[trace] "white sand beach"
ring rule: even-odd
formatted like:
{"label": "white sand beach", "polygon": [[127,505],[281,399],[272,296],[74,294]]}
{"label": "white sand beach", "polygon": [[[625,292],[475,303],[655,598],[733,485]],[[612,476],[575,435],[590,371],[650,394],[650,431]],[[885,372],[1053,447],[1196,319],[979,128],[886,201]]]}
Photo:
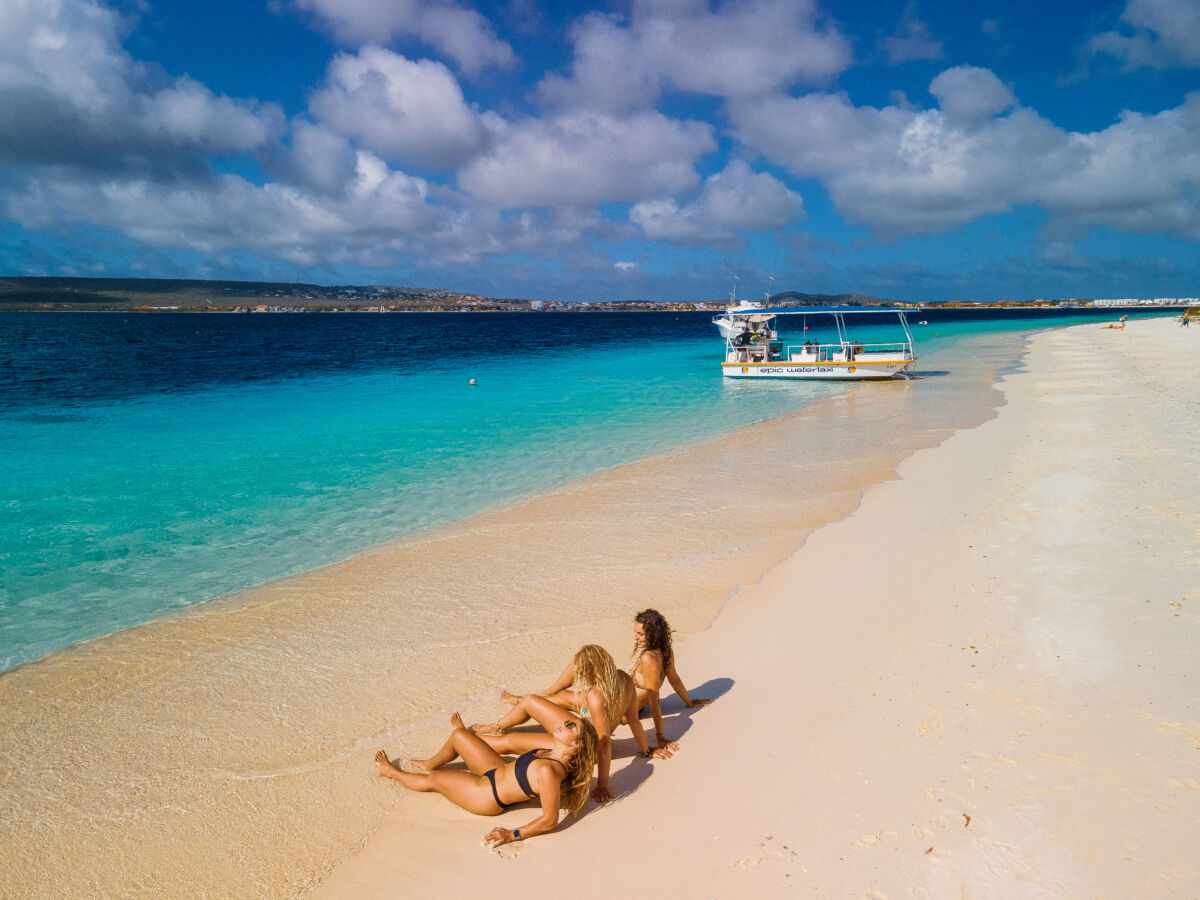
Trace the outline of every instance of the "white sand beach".
{"label": "white sand beach", "polygon": [[[1021,349],[981,344],[946,377],[863,387],[794,415],[583,480],[552,493],[48,657],[0,677],[0,896],[425,897],[500,894],[561,882],[576,897],[637,890],[670,897],[762,897],[795,892],[820,897],[1195,897],[1200,891],[1193,841],[1200,818],[1200,688],[1193,651],[1200,622],[1200,332],[1154,318],[1111,331],[1092,323],[1032,337],[1023,369],[1005,376],[997,393],[990,374]],[[543,687],[583,642],[599,642],[627,660],[634,611],[657,606],[677,629],[678,670],[694,693],[717,702],[686,713],[670,698],[666,730],[682,744],[670,761],[637,760],[628,728],[616,732],[615,802],[565,822],[555,833],[489,852],[480,840],[494,825],[517,826],[537,816],[525,807],[492,819],[471,816],[434,795],[415,795],[376,775],[370,759],[379,746],[395,757],[432,752],[454,706],[471,722],[496,717],[495,690]]]}
{"label": "white sand beach", "polygon": [[[315,892],[321,897],[512,895],[533,885],[565,884],[574,896],[602,897],[631,890],[665,897],[1196,897],[1200,892],[1195,842],[1200,813],[1200,459],[1200,344],[1171,320],[1155,319],[1110,332],[1088,324],[1034,336],[1024,370],[1004,378],[1000,417],[915,454],[900,466],[901,480],[872,485],[854,514],[819,530],[791,558],[736,594],[712,628],[677,644],[681,675],[716,704],[685,714],[676,703],[666,725],[682,747],[669,761],[624,760],[622,797],[554,834],[490,854],[478,840],[494,822],[462,815],[434,795],[412,795],[404,810]],[[521,809],[498,818],[511,828],[534,815]]]}

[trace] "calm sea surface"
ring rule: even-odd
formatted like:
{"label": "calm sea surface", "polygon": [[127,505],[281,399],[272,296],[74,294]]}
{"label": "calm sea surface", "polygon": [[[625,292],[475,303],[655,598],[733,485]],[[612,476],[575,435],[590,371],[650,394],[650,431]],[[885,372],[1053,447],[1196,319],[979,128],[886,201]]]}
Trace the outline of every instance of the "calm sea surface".
{"label": "calm sea surface", "polygon": [[[120,314],[0,313],[0,670],[228,592],[333,562],[381,542],[551,488],[565,481],[792,410],[844,389],[840,384],[730,383],[719,376],[721,343],[707,313],[421,314]],[[921,338],[936,328],[942,348],[967,335],[1066,324],[1079,319],[1035,314],[1041,320],[927,313],[928,326],[913,326],[924,365],[938,360]]]}

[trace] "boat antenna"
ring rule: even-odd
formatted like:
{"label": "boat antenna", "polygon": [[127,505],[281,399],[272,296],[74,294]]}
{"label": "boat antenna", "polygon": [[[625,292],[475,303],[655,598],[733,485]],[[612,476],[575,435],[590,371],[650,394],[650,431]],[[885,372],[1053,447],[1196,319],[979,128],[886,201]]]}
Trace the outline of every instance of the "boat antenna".
{"label": "boat antenna", "polygon": [[737,285],[740,278],[736,273],[733,277],[733,288],[730,295],[731,303],[736,306],[736,297]]}
{"label": "boat antenna", "polygon": [[771,299],[773,283],[776,277],[772,274],[769,278],[768,288],[765,295],[764,305],[769,307]]}

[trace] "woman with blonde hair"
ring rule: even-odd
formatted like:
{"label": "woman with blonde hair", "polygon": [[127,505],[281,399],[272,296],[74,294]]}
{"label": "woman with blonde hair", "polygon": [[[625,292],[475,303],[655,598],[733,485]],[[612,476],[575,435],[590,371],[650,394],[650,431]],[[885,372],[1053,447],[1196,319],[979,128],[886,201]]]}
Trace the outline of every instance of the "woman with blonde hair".
{"label": "woman with blonde hair", "polygon": [[634,616],[635,656],[632,668],[632,674],[637,690],[636,706],[639,711],[649,704],[659,745],[677,749],[677,743],[669,740],[665,734],[659,695],[664,680],[668,681],[688,708],[694,708],[710,704],[712,700],[691,698],[676,670],[670,626],[660,612],[647,608]]}
{"label": "woman with blonde hair", "polygon": [[[497,815],[514,806],[536,798],[541,801],[541,815],[528,824],[512,830],[497,826],[486,835],[483,841],[493,847],[551,831],[558,825],[561,806],[576,814],[587,798],[599,740],[592,724],[541,698],[535,698],[525,708],[546,730],[544,745],[524,753],[514,761],[506,761],[481,738],[465,728],[457,711],[449,717],[453,731],[442,749],[426,760],[401,760],[399,765],[392,764],[383,750],[378,750],[374,761],[380,774],[401,782],[406,788],[422,792],[438,792],[462,808],[477,815]],[[470,771],[448,770],[441,768],[460,756]]]}
{"label": "woman with blonde hair", "polygon": [[545,747],[546,736],[531,732],[508,734],[508,730],[527,721],[543,699],[590,719],[598,736],[597,764],[598,781],[592,795],[600,804],[613,798],[609,785],[612,754],[612,731],[626,719],[643,758],[670,758],[672,749],[663,745],[651,749],[637,715],[636,688],[632,676],[617,667],[608,651],[598,645],[591,644],[581,647],[553,685],[544,691],[522,697],[503,691],[500,698],[514,708],[495,723],[475,726],[474,730],[499,752],[522,752],[537,747]]}

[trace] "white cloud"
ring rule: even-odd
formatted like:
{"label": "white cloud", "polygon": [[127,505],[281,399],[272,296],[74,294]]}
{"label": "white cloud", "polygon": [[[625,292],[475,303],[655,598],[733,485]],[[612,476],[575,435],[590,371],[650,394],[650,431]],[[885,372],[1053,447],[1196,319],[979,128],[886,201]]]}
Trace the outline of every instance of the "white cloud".
{"label": "white cloud", "polygon": [[214,183],[163,185],[133,178],[102,182],[92,178],[34,178],[6,203],[8,215],[29,227],[51,227],[65,219],[119,231],[156,248],[185,246],[203,253],[222,254],[242,250],[273,253],[296,263],[311,264],[352,243],[356,235],[418,232],[436,226],[436,211],[426,203],[426,184],[393,171],[361,154],[353,189],[339,200],[321,199],[301,189],[278,184],[256,186],[235,175],[220,176]]}
{"label": "white cloud", "polygon": [[515,60],[511,47],[496,37],[489,22],[477,12],[452,3],[427,0],[292,0],[298,8],[315,14],[328,25],[338,40],[356,46],[382,44],[400,35],[415,37],[452,59],[463,72],[474,74],[489,66],[509,67]]}
{"label": "white cloud", "polygon": [[203,152],[217,154],[236,154],[259,149],[275,138],[282,125],[282,119],[276,114],[263,115],[257,105],[213,95],[206,87],[184,76],[163,89],[150,94],[137,96],[134,106],[135,117],[148,135],[156,134],[165,140],[187,145]]}
{"label": "white cloud", "polygon": [[493,149],[465,166],[459,173],[458,186],[481,202],[503,208],[592,204],[614,201],[634,201],[690,189],[699,180],[694,167],[696,158],[716,148],[712,127],[705,123],[676,121],[651,111],[623,118],[594,113],[578,113],[545,119],[529,119],[510,125],[496,121]]}
{"label": "white cloud", "polygon": [[1091,225],[1108,225],[1124,231],[1166,233],[1192,239],[1200,237],[1200,208],[1195,201],[1200,184],[1200,94],[1190,95],[1182,106],[1151,116],[1129,113],[1104,131],[1084,134],[1064,131],[1023,106],[1004,113],[1012,101],[1009,90],[980,70],[949,70],[935,79],[936,91],[945,108],[928,110],[856,107],[843,95],[779,96],[731,106],[737,134],[742,141],[799,177],[821,177],[841,213],[890,237],[942,232],[1021,204],[1041,205],[1053,214]]}
{"label": "white cloud", "polygon": [[632,261],[617,261],[612,265],[618,270],[624,272],[636,272],[639,268],[637,263]]}
{"label": "white cloud", "polygon": [[414,61],[375,46],[362,49],[357,55],[338,54],[329,64],[326,85],[312,96],[309,106],[311,113],[329,128],[359,139],[363,145],[389,159],[435,170],[454,168],[480,151],[488,135],[478,116],[467,105],[456,79],[443,64],[430,60]]}
{"label": "white cloud", "polygon": [[631,209],[630,218],[652,240],[666,240],[685,246],[729,246],[735,243],[740,231],[760,232],[781,227],[804,218],[802,198],[769,173],[753,173],[744,161],[734,161],[722,172],[708,177],[695,201],[682,207],[671,197],[640,202]]}
{"label": "white cloud", "polygon": [[308,189],[320,194],[334,195],[345,191],[355,176],[358,164],[357,154],[347,139],[323,126],[298,118],[292,125],[290,144],[279,148],[277,153],[267,154],[266,173],[287,183]]}
{"label": "white cloud", "polygon": [[943,43],[932,38],[928,25],[919,18],[915,4],[910,2],[906,7],[897,30],[894,34],[883,40],[882,45],[890,60],[894,64],[911,61],[935,60],[943,57]]}
{"label": "white cloud", "polygon": [[544,102],[565,108],[578,107],[615,112],[652,105],[663,89],[726,97],[741,97],[784,89],[800,81],[820,82],[844,70],[852,61],[848,43],[831,24],[821,23],[815,0],[754,0],[722,3],[714,12],[707,2],[643,0],[635,4],[628,23],[611,16],[591,15],[578,22],[571,33],[576,48],[571,77],[547,76],[537,90]]}
{"label": "white cloud", "polygon": [[1162,68],[1178,65],[1200,66],[1200,2],[1196,0],[1129,0],[1120,20],[1127,27],[1122,31],[1112,31],[1093,36],[1084,50],[1090,55],[1109,54],[1122,61],[1129,69],[1145,67]]}
{"label": "white cloud", "polygon": [[160,174],[196,172],[207,168],[207,155],[252,153],[265,147],[283,131],[283,116],[276,107],[219,96],[190,78],[171,79],[130,59],[121,46],[123,23],[112,10],[90,0],[7,0],[0,29],[0,157],[28,164],[63,164],[100,171],[133,170]]}
{"label": "white cloud", "polygon": [[0,19],[0,85],[6,92],[32,90],[82,108],[92,108],[103,111],[125,94],[124,84],[135,76],[135,65],[121,49],[120,40],[125,25],[114,11],[99,3],[86,0],[50,3],[39,0],[6,0]]}
{"label": "white cloud", "polygon": [[1118,122],[1102,131],[1084,134],[1071,133],[1066,137],[1080,164],[1060,179],[1035,186],[1035,200],[1085,225],[1107,225],[1126,232],[1170,234],[1192,240],[1200,240],[1200,91],[1189,94],[1180,106],[1154,115],[1126,112]]}
{"label": "white cloud", "polygon": [[947,116],[962,122],[977,122],[999,115],[1016,104],[1016,97],[990,70],[968,66],[959,66],[944,71],[934,78],[930,85],[930,92],[939,102],[939,106]]}
{"label": "white cloud", "polygon": [[663,84],[662,64],[659,52],[647,52],[648,38],[638,39],[614,17],[594,14],[585,18],[572,29],[574,56],[571,79],[552,74],[545,77],[538,86],[537,94],[547,105],[565,108],[581,108],[615,113],[653,106]]}

